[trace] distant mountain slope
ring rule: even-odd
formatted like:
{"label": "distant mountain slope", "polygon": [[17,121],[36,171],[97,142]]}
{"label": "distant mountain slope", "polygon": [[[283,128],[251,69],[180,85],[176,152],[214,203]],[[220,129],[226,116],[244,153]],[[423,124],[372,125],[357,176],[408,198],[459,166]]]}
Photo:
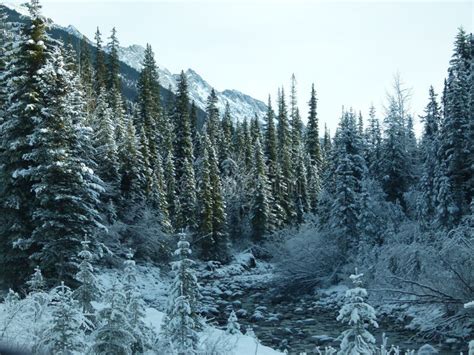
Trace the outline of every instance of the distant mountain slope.
{"label": "distant mountain slope", "polygon": [[[241,92],[236,90],[225,90],[221,92],[216,91],[218,99],[218,108],[222,114],[228,101],[232,116],[236,120],[240,121],[246,118],[250,119],[256,114],[262,119],[266,111],[266,106],[263,102]],[[185,73],[188,80],[190,98],[194,101],[199,108],[205,110],[207,98],[211,92],[212,86],[197,73],[193,69],[188,69]],[[134,45],[127,47],[120,47],[119,54],[121,60],[133,68],[140,70],[144,56],[145,48],[138,45]],[[172,92],[176,92],[179,74],[173,74],[167,69],[160,66],[159,69],[160,82],[163,87],[170,88]]]}
{"label": "distant mountain slope", "polygon": [[[218,107],[222,115],[227,101],[230,107],[232,116],[235,120],[239,121],[252,118],[255,114],[262,119],[266,111],[266,105],[262,102],[236,90],[225,90],[221,92],[216,91],[218,98]],[[144,56],[145,48],[138,45],[134,45],[127,47],[120,47],[119,52],[123,94],[127,99],[131,100],[135,99],[137,92],[136,85]],[[211,85],[192,69],[188,69],[186,72],[188,83],[190,99],[195,101],[198,111],[198,119],[202,122],[205,118],[206,100],[212,89]],[[173,74],[166,68],[159,67],[159,72],[161,91],[163,102],[169,102],[170,98],[174,97],[177,87],[177,81],[180,74]],[[51,26],[49,32],[52,37],[58,39],[71,42],[75,49],[79,49],[80,41],[83,35],[73,26],[64,27],[57,25],[50,21]],[[6,3],[0,5],[6,8],[9,21],[16,22],[24,22],[28,14],[23,7]],[[95,56],[94,44],[89,41],[90,51]]]}

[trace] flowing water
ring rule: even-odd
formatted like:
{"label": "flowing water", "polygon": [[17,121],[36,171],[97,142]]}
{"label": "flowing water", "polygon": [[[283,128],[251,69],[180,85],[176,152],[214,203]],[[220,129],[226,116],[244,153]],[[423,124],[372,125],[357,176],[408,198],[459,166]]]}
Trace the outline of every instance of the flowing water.
{"label": "flowing water", "polygon": [[[337,321],[337,309],[330,309],[320,306],[314,296],[305,296],[297,297],[285,295],[275,296],[270,284],[271,273],[262,276],[262,270],[257,268],[230,274],[222,274],[211,272],[204,273],[200,278],[203,286],[202,292],[205,304],[207,303],[206,313],[210,320],[223,327],[226,325],[228,316],[233,309],[236,313],[243,333],[247,327],[252,327],[259,340],[265,345],[281,350],[288,349],[290,354],[298,354],[302,351],[312,355],[316,346],[324,347],[328,345],[338,347],[339,343],[336,339],[346,327]],[[388,338],[388,344],[394,344],[403,349],[419,349],[425,342],[415,337],[414,333],[399,327],[395,327],[391,322],[380,320],[378,329],[372,329],[371,332],[380,344],[383,331]],[[440,354],[460,354],[460,344],[431,344],[437,348]]]}

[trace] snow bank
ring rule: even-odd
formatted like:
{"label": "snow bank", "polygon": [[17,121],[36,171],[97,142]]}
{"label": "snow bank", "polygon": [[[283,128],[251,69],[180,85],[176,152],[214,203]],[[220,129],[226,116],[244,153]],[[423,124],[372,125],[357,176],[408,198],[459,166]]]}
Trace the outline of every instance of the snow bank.
{"label": "snow bank", "polygon": [[[215,328],[209,327],[205,332],[201,333],[201,340],[205,341],[204,337],[216,339],[221,339],[227,337],[227,342],[232,345],[233,349],[228,352],[221,354],[224,355],[251,355],[255,354],[260,355],[281,355],[282,353],[261,344],[257,344],[256,340],[250,336],[242,335],[226,335],[224,331]],[[163,318],[165,314],[153,308],[147,308],[146,311],[145,322],[153,327],[157,333],[160,331]]]}

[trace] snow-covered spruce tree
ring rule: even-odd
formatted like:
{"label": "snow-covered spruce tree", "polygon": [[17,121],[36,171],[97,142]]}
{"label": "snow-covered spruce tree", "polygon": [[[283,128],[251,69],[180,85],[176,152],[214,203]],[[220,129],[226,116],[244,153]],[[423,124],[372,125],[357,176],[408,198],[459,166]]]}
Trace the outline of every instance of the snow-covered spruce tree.
{"label": "snow-covered spruce tree", "polygon": [[398,201],[404,209],[406,206],[404,196],[413,182],[412,159],[407,148],[407,123],[408,117],[407,108],[410,95],[410,90],[404,87],[397,75],[394,81],[393,87],[394,93],[388,96],[388,102],[386,112],[386,116],[384,121],[386,128],[384,132],[384,136],[382,148],[382,153],[383,159],[381,163],[381,170],[383,178],[383,187],[389,201],[395,202]]}
{"label": "snow-covered spruce tree", "polygon": [[81,107],[77,104],[81,96],[77,86],[78,80],[74,74],[65,69],[62,55],[59,49],[55,49],[40,75],[43,85],[41,90],[46,106],[36,118],[35,127],[29,139],[33,147],[29,157],[40,165],[30,168],[27,174],[35,183],[32,188],[35,193],[33,221],[35,227],[28,242],[39,247],[29,258],[37,262],[49,280],[63,280],[68,284],[73,284],[76,271],[76,258],[81,247],[81,242],[86,235],[95,236],[100,223],[100,217],[98,213],[98,196],[101,191],[98,180],[91,168],[92,163],[80,154],[89,142],[82,134],[82,118],[77,116],[77,112],[81,112]]}
{"label": "snow-covered spruce tree", "polygon": [[241,334],[240,328],[240,324],[238,323],[238,319],[233,309],[230,315],[227,322],[226,333],[229,334],[233,335],[237,334]]}
{"label": "snow-covered spruce tree", "polygon": [[350,248],[357,247],[359,235],[357,228],[358,219],[360,212],[359,197],[362,187],[362,180],[365,173],[365,162],[362,156],[360,137],[358,133],[354,112],[344,112],[341,119],[334,141],[333,156],[332,161],[335,179],[334,186],[334,196],[331,208],[330,221],[330,225],[338,239],[339,244],[344,252],[348,252]]}
{"label": "snow-covered spruce tree", "polygon": [[107,73],[105,61],[105,53],[103,49],[102,42],[101,34],[98,27],[95,34],[96,49],[94,67],[94,86],[96,97],[100,96],[102,90],[106,88],[107,82]]}
{"label": "snow-covered spruce tree", "polygon": [[165,343],[179,355],[197,354],[198,346],[198,332],[202,327],[203,323],[197,312],[198,303],[200,298],[199,287],[195,273],[193,269],[194,262],[189,258],[191,253],[190,246],[185,234],[181,233],[179,236],[178,248],[174,254],[180,259],[172,263],[172,267],[175,274],[173,282],[170,289],[166,313],[162,330],[162,334]]}
{"label": "snow-covered spruce tree", "polygon": [[15,42],[9,59],[6,63],[5,71],[1,75],[1,87],[6,89],[9,94],[5,99],[0,127],[0,191],[0,249],[2,253],[0,259],[1,279],[8,286],[18,285],[25,281],[31,270],[31,266],[27,258],[37,247],[23,241],[30,238],[33,229],[32,214],[32,202],[34,198],[32,187],[34,182],[26,173],[32,167],[38,165],[30,158],[33,147],[28,140],[33,132],[35,125],[35,117],[40,114],[45,105],[42,93],[42,83],[38,71],[44,68],[53,48],[44,44],[47,40],[45,19],[40,14],[41,7],[37,0],[31,0],[28,6],[30,18],[21,28],[19,35]]}
{"label": "snow-covered spruce tree", "polygon": [[369,326],[378,327],[376,320],[376,314],[373,307],[366,303],[367,295],[366,289],[362,288],[362,279],[363,274],[359,274],[356,269],[355,274],[349,276],[355,287],[346,291],[344,304],[340,310],[337,320],[351,327],[342,333],[339,338],[341,340],[340,349],[337,355],[366,354],[368,355],[376,353],[375,338],[368,330]]}
{"label": "snow-covered spruce tree", "polygon": [[104,308],[99,311],[97,315],[97,328],[93,333],[93,344],[90,350],[90,354],[101,355],[115,354],[120,355],[129,355],[133,354],[132,347],[136,340],[133,334],[133,330],[130,324],[126,308],[126,297],[121,284],[115,283],[112,287],[106,294],[105,300],[106,304]]}
{"label": "snow-covered spruce tree", "polygon": [[312,83],[311,96],[309,103],[309,107],[308,122],[306,130],[306,148],[310,156],[312,164],[316,164],[319,169],[322,161],[320,142],[319,137],[319,127],[317,113],[317,103],[316,92],[313,84]]}
{"label": "snow-covered spruce tree", "polygon": [[183,173],[180,180],[179,189],[180,193],[179,198],[179,207],[176,211],[176,220],[175,228],[188,228],[192,231],[196,229],[198,223],[196,219],[197,201],[196,181],[194,173],[194,169],[191,162],[185,157],[182,165],[183,169]]}
{"label": "snow-covered spruce tree", "polygon": [[98,167],[97,172],[99,176],[106,184],[107,199],[115,197],[118,191],[118,187],[120,182],[117,144],[115,138],[115,130],[112,112],[107,100],[107,92],[102,88],[98,97],[97,96],[96,107],[93,116],[93,127],[94,131],[93,138],[93,145],[96,151],[95,161]]}
{"label": "snow-covered spruce tree", "polygon": [[[310,198],[308,192],[308,176],[305,159],[303,145],[301,144],[293,162],[294,168],[294,190],[293,194],[294,198],[294,204],[296,215],[296,223],[302,223],[304,219],[305,214],[310,210]],[[316,168],[311,172],[316,175]],[[315,197],[313,194],[313,198],[317,198],[317,194]]]}
{"label": "snow-covered spruce tree", "polygon": [[429,88],[429,102],[425,109],[425,114],[422,118],[424,122],[423,132],[420,150],[422,167],[421,168],[420,187],[421,195],[418,204],[419,214],[425,223],[432,221],[436,211],[436,198],[435,179],[437,175],[439,165],[437,159],[438,141],[439,127],[441,119],[440,114],[440,109],[436,99],[436,95],[432,86]]}
{"label": "snow-covered spruce tree", "polygon": [[448,76],[444,98],[444,117],[440,129],[439,139],[438,158],[440,162],[439,175],[437,179],[437,220],[440,225],[450,227],[459,222],[463,214],[467,213],[472,195],[472,188],[468,182],[472,182],[473,168],[471,155],[473,142],[472,108],[470,108],[470,59],[469,38],[461,27],[456,37],[453,54],[448,71]]}
{"label": "snow-covered spruce tree", "polygon": [[370,176],[380,182],[381,180],[381,172],[380,167],[382,156],[382,134],[379,120],[376,116],[375,106],[374,108],[373,104],[369,109],[369,116],[368,125],[365,131],[365,138],[366,148],[364,151],[364,156]]}
{"label": "snow-covered spruce tree", "polygon": [[143,68],[140,74],[137,86],[138,90],[138,101],[139,113],[137,121],[137,127],[144,132],[147,141],[149,152],[148,158],[151,168],[154,169],[157,162],[159,150],[158,145],[161,140],[160,134],[163,132],[163,117],[161,104],[159,80],[157,68],[153,51],[151,46],[147,43],[143,61]]}
{"label": "snow-covered spruce tree", "polygon": [[80,284],[73,292],[73,296],[78,302],[79,306],[84,314],[89,320],[93,320],[95,310],[91,302],[100,300],[102,297],[103,291],[94,273],[94,269],[93,264],[95,256],[88,246],[92,243],[89,240],[85,239],[81,242],[82,248],[78,255],[80,262],[78,267],[79,271],[76,273],[75,278]]}
{"label": "snow-covered spruce tree", "polygon": [[224,114],[221,122],[221,126],[222,132],[221,139],[219,145],[219,158],[220,166],[222,167],[224,161],[230,158],[232,154],[232,143],[234,128],[231,115],[229,103],[227,101],[225,108]]}
{"label": "snow-covered spruce tree", "polygon": [[260,241],[265,233],[273,228],[271,224],[273,219],[272,217],[271,200],[271,187],[267,177],[267,168],[265,164],[262,147],[258,138],[255,144],[255,165],[253,169],[253,183],[254,187],[253,196],[253,200],[251,208],[251,221],[253,234],[252,235],[254,241]]}
{"label": "snow-covered spruce tree", "polygon": [[299,111],[298,106],[297,99],[296,78],[294,74],[292,74],[291,81],[290,104],[290,122],[291,128],[292,150],[292,160],[295,161],[299,153],[300,147],[303,142],[302,138],[303,136],[303,125]]}
{"label": "snow-covered spruce tree", "polygon": [[208,96],[207,103],[206,111],[207,115],[206,124],[206,132],[209,139],[212,144],[215,148],[219,146],[220,140],[220,134],[221,132],[219,122],[219,111],[217,107],[217,103],[218,101],[217,96],[214,89],[212,89],[210,95]]}
{"label": "snow-covered spruce tree", "polygon": [[194,161],[193,142],[190,127],[188,86],[186,76],[184,72],[181,72],[178,83],[178,87],[173,115],[173,123],[175,131],[175,148],[174,152],[175,158],[175,167],[176,179],[178,182],[178,187],[181,186],[181,178],[184,173],[184,165],[185,157],[192,165]]}
{"label": "snow-covered spruce tree", "polygon": [[121,100],[120,99],[120,95],[115,95],[121,92],[120,66],[118,51],[119,49],[119,42],[117,36],[117,32],[115,27],[113,27],[109,41],[107,45],[109,55],[108,58],[108,78],[107,87],[109,92],[110,98],[109,100],[111,108],[118,107],[120,103],[117,99]]}
{"label": "snow-covered spruce tree", "polygon": [[199,188],[199,214],[200,218],[198,228],[199,234],[197,238],[200,248],[201,256],[207,260],[215,260],[226,261],[229,255],[228,246],[228,236],[226,230],[226,224],[225,205],[223,200],[221,183],[219,173],[218,163],[214,148],[206,133],[203,140],[204,144],[200,175]]}
{"label": "snow-covered spruce tree", "polygon": [[62,355],[67,355],[83,351],[85,347],[85,336],[84,329],[89,327],[88,320],[83,313],[79,305],[78,301],[73,298],[72,294],[72,290],[68,287],[62,284],[51,291],[51,302],[50,306],[51,314],[51,318],[46,330],[42,333],[41,338],[40,349],[47,353]]}
{"label": "snow-covered spruce tree", "polygon": [[281,182],[278,188],[279,192],[277,196],[280,205],[285,213],[283,221],[288,222],[292,221],[296,215],[292,199],[293,183],[293,167],[291,159],[291,148],[292,144],[291,135],[288,118],[287,106],[285,98],[284,90],[283,88],[279,91],[278,98],[278,114],[277,118],[278,122],[277,132],[278,146],[277,150],[279,159],[279,163],[281,171],[280,178]]}
{"label": "snow-covered spruce tree", "polygon": [[144,321],[145,315],[145,305],[141,293],[137,286],[137,278],[135,261],[131,259],[131,254],[130,258],[124,262],[124,290],[126,301],[126,313],[135,341],[132,346],[132,350],[134,354],[140,354],[151,348],[151,345],[153,341],[153,330],[147,326]]}

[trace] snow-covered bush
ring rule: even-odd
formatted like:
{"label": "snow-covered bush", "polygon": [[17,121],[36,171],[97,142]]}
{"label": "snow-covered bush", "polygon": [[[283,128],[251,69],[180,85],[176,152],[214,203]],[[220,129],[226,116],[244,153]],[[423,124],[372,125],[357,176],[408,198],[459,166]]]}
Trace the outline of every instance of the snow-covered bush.
{"label": "snow-covered bush", "polygon": [[339,270],[343,263],[341,251],[334,238],[325,233],[319,231],[314,223],[305,223],[299,230],[289,229],[280,233],[282,237],[269,244],[268,248],[274,256],[274,261],[276,265],[278,285],[291,291],[299,291],[303,292],[312,290],[316,286],[327,285],[333,282],[337,279]]}
{"label": "snow-covered bush", "polygon": [[339,338],[341,341],[339,355],[362,354],[375,354],[375,339],[368,329],[371,326],[378,328],[376,317],[375,309],[366,302],[368,294],[365,288],[362,287],[362,279],[363,274],[358,274],[356,268],[356,273],[349,276],[353,283],[354,287],[346,291],[345,302],[338,315],[337,320],[350,326],[350,328],[342,333]]}

